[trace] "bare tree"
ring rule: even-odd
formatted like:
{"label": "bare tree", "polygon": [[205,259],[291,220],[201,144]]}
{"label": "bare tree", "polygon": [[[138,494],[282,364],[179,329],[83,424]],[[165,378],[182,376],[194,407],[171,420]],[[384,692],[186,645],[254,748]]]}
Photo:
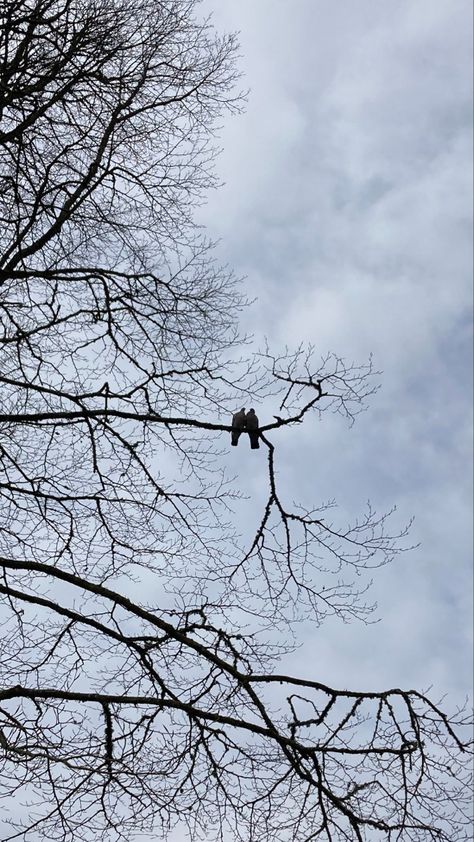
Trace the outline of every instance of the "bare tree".
{"label": "bare tree", "polygon": [[[469,771],[464,712],[448,713],[417,690],[351,691],[277,672],[282,648],[274,639],[302,616],[319,624],[327,615],[364,619],[370,615],[363,572],[391,561],[405,546],[406,531],[391,531],[389,515],[369,509],[350,526],[339,525],[328,504],[310,510],[286,503],[275,469],[278,429],[310,422],[315,412],[339,412],[352,419],[375,388],[371,365],[348,365],[333,354],[315,362],[311,352],[248,355],[235,326],[243,300],[232,274],[213,263],[212,248],[193,223],[193,206],[213,183],[213,132],[222,109],[237,110],[234,37],[219,38],[189,0],[5,0],[2,6],[0,111],[1,305],[0,534],[2,653],[0,701],[1,795],[6,800],[1,839],[127,840],[148,831],[159,837],[179,824],[194,838],[248,840],[459,840],[468,838]],[[267,455],[268,497],[261,513],[243,538],[233,526],[232,503],[238,495],[224,469],[231,414],[245,399],[272,399],[280,414],[259,430]]]}

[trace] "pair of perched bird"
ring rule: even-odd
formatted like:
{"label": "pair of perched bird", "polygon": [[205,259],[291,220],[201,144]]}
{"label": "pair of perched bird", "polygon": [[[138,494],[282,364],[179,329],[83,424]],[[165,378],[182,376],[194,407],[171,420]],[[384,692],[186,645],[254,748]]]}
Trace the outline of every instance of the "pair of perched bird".
{"label": "pair of perched bird", "polygon": [[246,413],[245,407],[234,414],[232,420],[231,442],[232,446],[237,446],[239,438],[242,432],[246,431],[249,435],[251,449],[255,449],[259,448],[259,422],[254,409],[252,408]]}

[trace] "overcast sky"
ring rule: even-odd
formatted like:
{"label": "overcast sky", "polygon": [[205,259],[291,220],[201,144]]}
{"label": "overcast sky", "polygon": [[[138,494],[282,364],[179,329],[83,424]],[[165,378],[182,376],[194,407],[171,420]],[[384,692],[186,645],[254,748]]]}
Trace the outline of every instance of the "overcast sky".
{"label": "overcast sky", "polygon": [[[322,353],[329,350],[362,362],[373,351],[377,368],[383,369],[382,388],[352,429],[333,416],[311,422],[279,440],[280,476],[290,501],[294,496],[310,505],[336,496],[347,516],[358,515],[369,497],[378,508],[398,505],[399,524],[414,514],[413,540],[422,546],[375,574],[374,592],[382,619],[375,628],[329,622],[316,632],[304,629],[305,646],[291,666],[321,680],[365,690],[402,684],[458,698],[469,690],[471,679],[472,450],[471,135],[471,0],[224,0],[205,0],[219,30],[239,30],[245,86],[251,88],[246,113],[224,123],[218,172],[225,185],[211,197],[200,215],[213,236],[220,237],[219,255],[245,277],[248,294],[258,298],[244,322],[259,342],[266,335],[275,349],[309,340]],[[243,484],[257,490],[265,460],[241,447],[231,454]]]}

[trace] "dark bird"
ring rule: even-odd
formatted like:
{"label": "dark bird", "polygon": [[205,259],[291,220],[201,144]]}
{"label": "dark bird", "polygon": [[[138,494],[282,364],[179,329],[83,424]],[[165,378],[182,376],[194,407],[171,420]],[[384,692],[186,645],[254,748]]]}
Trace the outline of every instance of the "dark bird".
{"label": "dark bird", "polygon": [[255,413],[255,409],[251,408],[245,417],[246,428],[249,434],[250,439],[250,443],[251,449],[259,449],[259,420]]}
{"label": "dark bird", "polygon": [[231,445],[233,446],[237,446],[239,438],[241,434],[245,427],[246,421],[246,413],[245,408],[243,408],[234,414],[232,418]]}

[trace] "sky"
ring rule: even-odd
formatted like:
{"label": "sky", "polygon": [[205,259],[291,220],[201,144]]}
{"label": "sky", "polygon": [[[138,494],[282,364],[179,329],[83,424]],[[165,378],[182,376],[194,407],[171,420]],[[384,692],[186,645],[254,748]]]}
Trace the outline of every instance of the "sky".
{"label": "sky", "polygon": [[[239,31],[242,86],[249,89],[245,113],[224,119],[218,140],[223,149],[216,166],[222,185],[199,211],[198,220],[218,242],[217,256],[244,278],[244,289],[254,302],[243,316],[242,329],[253,334],[255,348],[267,341],[276,352],[311,342],[319,355],[331,351],[362,364],[372,352],[382,387],[353,426],[330,414],[275,433],[280,486],[288,502],[296,498],[311,507],[334,497],[340,505],[340,521],[354,520],[369,500],[381,511],[397,506],[395,524],[401,527],[414,516],[410,540],[418,546],[375,574],[371,597],[377,601],[376,625],[329,620],[317,630],[310,624],[300,626],[300,645],[286,666],[290,672],[342,688],[366,691],[398,686],[429,691],[434,701],[447,693],[447,710],[472,690],[472,0],[203,0],[202,11],[211,13],[218,31]],[[242,533],[254,534],[255,523],[248,512],[266,499],[265,447],[256,453],[242,446],[229,449],[229,466],[252,501],[237,511]],[[262,424],[272,421],[256,406]],[[185,839],[179,828],[172,842]]]}
{"label": "sky", "polygon": [[[343,687],[364,690],[400,686],[431,690],[433,699],[447,693],[453,701],[462,699],[471,688],[472,616],[472,56],[472,5],[470,0],[357,0],[224,0],[204,0],[218,30],[240,31],[242,86],[250,88],[245,114],[224,120],[219,140],[223,150],[216,167],[223,186],[210,196],[198,218],[219,241],[218,256],[245,278],[245,291],[256,300],[242,321],[258,346],[265,336],[276,351],[310,341],[319,353],[331,351],[363,363],[372,352],[382,387],[352,428],[332,415],[278,435],[279,469],[287,498],[315,504],[335,496],[345,519],[361,513],[368,497],[379,510],[396,505],[399,526],[413,515],[412,541],[420,546],[374,574],[373,597],[378,601],[377,626],[329,621],[320,629],[301,628],[301,647],[291,659],[292,670]],[[265,462],[243,447],[231,454],[242,485],[259,498]]]}

